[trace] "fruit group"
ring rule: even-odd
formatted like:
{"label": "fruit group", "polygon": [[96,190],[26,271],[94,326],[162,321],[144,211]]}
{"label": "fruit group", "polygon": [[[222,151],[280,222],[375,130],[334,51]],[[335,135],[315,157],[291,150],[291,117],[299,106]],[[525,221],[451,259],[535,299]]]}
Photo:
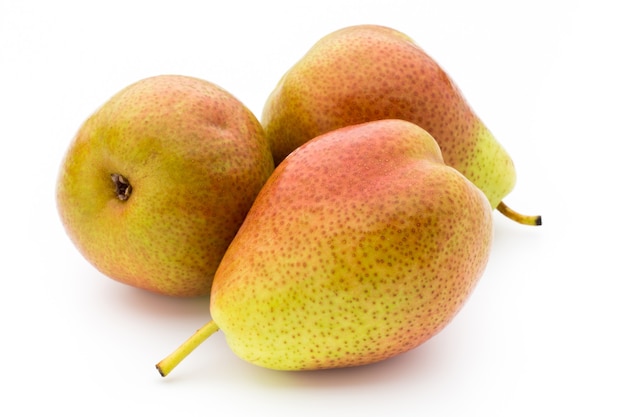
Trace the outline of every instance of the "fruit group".
{"label": "fruit group", "polygon": [[219,328],[223,331],[232,350],[243,359],[259,366],[283,370],[301,370],[356,366],[383,360],[416,347],[437,333],[455,316],[474,288],[487,263],[492,239],[492,217],[490,205],[483,193],[455,169],[444,164],[438,144],[426,131],[414,124],[401,120],[382,120],[339,129],[320,136],[298,148],[278,166],[261,191],[216,272],[210,303],[212,321],[157,367],[164,376],[195,346]]}
{"label": "fruit group", "polygon": [[266,102],[261,120],[272,146],[276,165],[292,151],[312,138],[341,127],[382,119],[402,119],[410,121],[425,129],[437,140],[447,164],[456,168],[485,193],[491,205],[517,221],[526,224],[541,224],[541,217],[519,215],[507,207],[501,200],[514,188],[516,177],[513,161],[470,107],[455,84],[439,65],[406,35],[391,28],[371,25],[361,25],[341,29],[322,38],[290,69],[285,73]]}
{"label": "fruit group", "polygon": [[214,273],[226,249],[245,217],[254,199],[274,167],[268,143],[258,120],[244,105],[230,94],[212,83],[197,78],[175,75],[162,75],[141,80],[125,88],[110,99],[83,124],[69,147],[59,173],[56,195],[59,214],[68,235],[86,259],[107,276],[129,285],[172,296],[196,296],[209,294]]}

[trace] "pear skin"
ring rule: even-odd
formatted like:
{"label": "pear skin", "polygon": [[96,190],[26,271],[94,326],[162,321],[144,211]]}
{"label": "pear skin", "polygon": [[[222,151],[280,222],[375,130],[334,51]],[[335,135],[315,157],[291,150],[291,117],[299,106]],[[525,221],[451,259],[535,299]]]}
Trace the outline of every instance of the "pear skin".
{"label": "pear skin", "polygon": [[216,85],[197,78],[175,75],[163,75],[140,80],[117,93],[84,122],[68,148],[59,173],[56,194],[59,215],[68,235],[84,257],[105,275],[126,284],[165,295],[187,297],[209,294],[215,271],[227,247],[243,221],[254,199],[274,167],[269,145],[258,120],[240,101]]}
{"label": "pear skin", "polygon": [[[266,101],[261,120],[271,143],[274,157],[277,164],[298,146],[319,135],[341,127],[382,119],[402,119],[413,122],[426,130],[437,140],[446,163],[460,171],[486,194],[492,207],[504,210],[503,198],[513,189],[516,179],[514,164],[506,151],[473,111],[454,82],[434,60],[408,36],[391,28],[373,25],[360,25],[341,29],[322,38],[290,69],[285,73]],[[541,223],[539,216],[518,217],[513,220],[529,224]]]}
{"label": "pear skin", "polygon": [[[221,328],[231,349],[244,360],[263,367],[280,370],[310,370],[364,365],[383,360],[415,348],[442,330],[464,305],[486,267],[491,246],[493,232],[491,207],[483,193],[455,169],[444,164],[440,150],[432,136],[418,126],[404,120],[382,120],[339,129],[320,136],[297,149],[279,165],[261,191],[216,272],[210,303],[212,320],[200,334],[191,338],[195,347],[200,339]],[[183,349],[157,365],[165,376],[189,349]]]}

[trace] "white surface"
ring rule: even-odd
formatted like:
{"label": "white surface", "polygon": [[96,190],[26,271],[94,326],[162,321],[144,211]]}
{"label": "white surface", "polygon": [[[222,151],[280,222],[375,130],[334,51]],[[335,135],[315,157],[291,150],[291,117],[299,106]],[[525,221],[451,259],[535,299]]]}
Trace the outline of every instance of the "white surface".
{"label": "white surface", "polygon": [[[625,82],[623,14],[603,1],[530,1],[518,4],[494,1],[319,1],[125,2],[0,1],[0,174],[2,179],[0,293],[2,384],[0,415],[47,415],[56,411],[69,415],[165,416],[226,415],[495,416],[624,415],[625,321],[624,217],[622,210]],[[144,293],[104,278],[82,259],[65,235],[58,220],[53,195],[59,162],[70,140],[85,118],[119,89],[143,77],[164,73],[193,75],[215,82],[236,95],[259,116],[266,97],[282,74],[320,37],[343,26],[373,22],[399,28],[420,43],[455,79],[474,108],[516,160],[519,184],[506,201],[521,212],[543,214],[544,227],[522,227],[496,214],[496,237],[490,264],[472,298],[450,326],[420,348],[386,362],[362,368],[308,373],[283,373],[256,368],[234,357],[218,332],[164,380],[158,375],[153,365],[208,319],[208,300],[174,300]]]}

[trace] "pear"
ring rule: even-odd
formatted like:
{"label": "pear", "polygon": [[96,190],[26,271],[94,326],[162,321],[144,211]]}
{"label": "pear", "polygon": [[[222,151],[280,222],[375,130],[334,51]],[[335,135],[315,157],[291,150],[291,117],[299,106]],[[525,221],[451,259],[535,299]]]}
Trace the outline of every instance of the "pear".
{"label": "pear", "polygon": [[382,120],[338,129],[313,139],[292,153],[278,166],[261,191],[217,270],[210,298],[211,321],[156,366],[166,376],[184,357],[207,337],[221,328],[233,353],[250,363],[276,370],[310,370],[364,365],[383,360],[415,348],[442,330],[463,306],[486,267],[491,246],[493,232],[491,207],[484,194],[453,167],[445,165],[437,142],[423,129],[405,120]]}
{"label": "pear", "polygon": [[342,127],[374,120],[396,118],[411,121],[425,129],[437,140],[447,164],[456,168],[484,192],[493,208],[497,208],[507,216],[520,223],[535,225],[541,224],[540,216],[522,215],[509,208],[502,200],[515,187],[516,175],[511,158],[469,106],[459,89],[439,65],[407,35],[391,28],[373,25],[359,25],[341,29],[322,38],[291,68],[284,74],[266,101],[261,119],[271,144],[276,164],[297,147],[320,134]]}
{"label": "pear", "polygon": [[274,168],[270,147],[257,118],[238,100],[225,90],[208,81],[181,75],[162,75],[144,79],[126,87],[112,97],[85,121],[70,144],[61,166],[57,182],[56,197],[60,218],[71,240],[86,259],[105,275],[126,284],[164,295],[186,297],[208,295],[219,262],[246,215],[254,199]]}

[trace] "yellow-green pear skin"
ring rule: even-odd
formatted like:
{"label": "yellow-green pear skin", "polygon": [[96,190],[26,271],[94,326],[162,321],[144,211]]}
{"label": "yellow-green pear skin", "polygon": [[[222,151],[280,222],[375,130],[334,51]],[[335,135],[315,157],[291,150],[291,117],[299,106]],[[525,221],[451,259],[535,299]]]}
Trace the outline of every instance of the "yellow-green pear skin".
{"label": "yellow-green pear skin", "polygon": [[492,210],[484,194],[455,169],[444,164],[440,150],[434,139],[422,128],[404,120],[383,120],[338,129],[316,138],[291,153],[276,169],[262,189],[216,272],[210,303],[212,319],[224,333],[228,344],[238,356],[256,365],[279,370],[309,370],[363,365],[383,360],[415,348],[444,328],[464,304],[486,267],[492,241]]}
{"label": "yellow-green pear skin", "polygon": [[300,145],[321,134],[337,128],[374,120],[396,118],[410,121],[425,129],[437,140],[446,163],[460,171],[486,194],[493,209],[513,188],[517,179],[511,158],[473,111],[455,84],[439,65],[405,34],[391,28],[373,25],[360,25],[340,29],[322,38],[290,69],[286,72],[268,98],[262,113],[261,121],[271,143],[276,164]]}
{"label": "yellow-green pear skin", "polygon": [[215,270],[256,196],[274,168],[269,144],[257,119],[242,103],[225,90],[205,80],[181,75],[160,75],[141,80],[121,90],[85,121],[71,143],[61,166],[56,193],[58,212],[68,235],[85,258],[104,274],[128,285],[171,296],[189,297],[209,294]]}

